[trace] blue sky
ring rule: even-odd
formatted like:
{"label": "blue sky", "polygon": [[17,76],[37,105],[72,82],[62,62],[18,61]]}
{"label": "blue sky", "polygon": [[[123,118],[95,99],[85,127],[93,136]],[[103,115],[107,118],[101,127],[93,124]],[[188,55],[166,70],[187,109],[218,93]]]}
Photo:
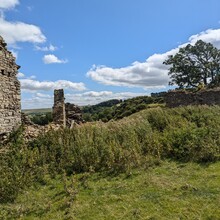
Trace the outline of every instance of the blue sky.
{"label": "blue sky", "polygon": [[220,49],[220,0],[110,0],[0,0],[0,33],[8,44],[8,48],[12,51],[17,58],[17,64],[22,65],[18,76],[21,83],[22,93],[22,108],[36,108],[51,107],[53,103],[53,89],[64,87],[67,101],[80,105],[92,104],[115,98],[128,98],[141,95],[147,95],[153,92],[168,90],[168,67],[162,64],[168,55],[176,53],[178,48],[190,43],[194,43],[199,39],[212,43]]}

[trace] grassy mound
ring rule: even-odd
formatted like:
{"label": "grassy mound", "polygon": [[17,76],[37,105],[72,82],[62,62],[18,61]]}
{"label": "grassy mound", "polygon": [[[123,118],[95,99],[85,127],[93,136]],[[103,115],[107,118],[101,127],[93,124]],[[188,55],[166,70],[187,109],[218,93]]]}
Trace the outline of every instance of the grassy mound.
{"label": "grassy mound", "polygon": [[169,109],[167,108],[153,108],[142,111],[131,116],[118,121],[111,121],[107,123],[97,122],[84,124],[75,128],[49,132],[28,144],[23,143],[22,136],[18,132],[12,135],[11,142],[6,145],[0,147],[0,202],[13,202],[22,190],[37,183],[44,185],[47,184],[46,177],[49,175],[51,179],[55,178],[59,175],[64,174],[70,176],[76,173],[99,172],[104,172],[110,175],[117,175],[121,173],[130,174],[133,169],[147,168],[160,163],[164,160],[170,159],[176,161],[183,162],[211,163],[220,160],[220,106],[214,106],[210,107],[206,106],[189,107]]}

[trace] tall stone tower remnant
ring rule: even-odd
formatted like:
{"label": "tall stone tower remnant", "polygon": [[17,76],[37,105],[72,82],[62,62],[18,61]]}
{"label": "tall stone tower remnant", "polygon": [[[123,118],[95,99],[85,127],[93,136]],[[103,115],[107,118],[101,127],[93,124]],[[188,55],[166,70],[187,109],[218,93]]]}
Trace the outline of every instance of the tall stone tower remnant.
{"label": "tall stone tower remnant", "polygon": [[64,126],[62,127],[66,127],[66,120],[65,103],[64,93],[63,89],[57,89],[59,90],[54,90],[54,98],[53,115],[53,119],[54,123],[59,124]]}
{"label": "tall stone tower remnant", "polygon": [[84,121],[82,117],[82,113],[80,108],[74,104],[69,103],[65,103],[64,93],[63,89],[57,89],[59,90],[54,90],[54,97],[53,116],[53,122],[56,124],[63,125],[61,126],[70,128],[75,124],[80,124],[84,122]]}
{"label": "tall stone tower remnant", "polygon": [[0,138],[5,135],[11,132],[15,129],[20,125],[21,125],[21,120],[20,87],[20,83],[17,78],[18,69],[21,68],[15,62],[15,58],[10,51],[7,50],[7,45],[2,37],[0,35]]}

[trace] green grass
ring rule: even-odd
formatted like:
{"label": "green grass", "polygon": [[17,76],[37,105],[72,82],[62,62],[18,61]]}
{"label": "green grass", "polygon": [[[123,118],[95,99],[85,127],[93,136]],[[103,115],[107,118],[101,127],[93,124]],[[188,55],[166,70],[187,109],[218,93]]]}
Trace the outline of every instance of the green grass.
{"label": "green grass", "polygon": [[182,108],[150,108],[118,121],[111,121],[107,123],[98,122],[88,123],[68,129],[53,131],[43,134],[34,141],[27,143],[22,140],[22,128],[10,136],[10,142],[1,146],[0,165],[0,219],[98,219],[207,219],[220,219],[220,213],[219,209],[220,197],[220,106],[215,106],[190,106]]}
{"label": "green grass", "polygon": [[45,108],[41,109],[23,109],[22,112],[28,115],[33,114],[41,114],[45,113],[52,112],[52,109],[50,108]]}
{"label": "green grass", "polygon": [[220,209],[218,208],[220,203],[220,162],[213,163],[208,165],[201,165],[194,163],[181,163],[169,161],[164,161],[159,165],[148,166],[133,170],[129,173],[115,176],[110,176],[103,173],[91,173],[78,174],[68,178],[60,176],[52,180],[49,177],[45,179],[44,185],[37,185],[33,186],[18,196],[14,203],[4,204],[0,205],[0,216],[4,219],[20,219],[24,220],[33,219],[63,219],[80,219],[93,220],[136,219],[200,219],[220,219]]}

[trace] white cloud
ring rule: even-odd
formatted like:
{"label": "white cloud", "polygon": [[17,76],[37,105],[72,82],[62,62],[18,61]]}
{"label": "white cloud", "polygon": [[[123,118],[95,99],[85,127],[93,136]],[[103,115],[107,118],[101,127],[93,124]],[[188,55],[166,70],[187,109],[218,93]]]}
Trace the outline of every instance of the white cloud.
{"label": "white cloud", "polygon": [[19,4],[19,0],[0,0],[0,9],[1,13],[0,18],[0,34],[8,44],[12,45],[16,45],[17,42],[23,42],[38,43],[42,43],[46,41],[46,38],[41,31],[41,30],[38,26],[21,22],[17,21],[13,22],[9,21],[6,20],[4,16],[4,10],[8,10],[12,9]]}
{"label": "white cloud", "polygon": [[42,43],[46,41],[46,38],[41,31],[41,29],[37,26],[34,25],[21,22],[11,22],[7,21],[2,17],[0,17],[0,35],[4,38],[7,43],[12,45],[17,43],[18,42],[23,42],[38,43]]}
{"label": "white cloud", "polygon": [[35,48],[36,50],[41,51],[47,52],[48,51],[52,51],[52,52],[58,49],[58,48],[54,46],[51,44],[49,46],[41,47],[36,45]]}
{"label": "white cloud", "polygon": [[93,67],[86,75],[90,77],[94,80],[106,85],[118,86],[135,87],[142,87],[146,89],[155,88],[164,88],[168,81],[168,77],[166,73],[164,73],[164,68],[162,69],[156,67],[152,64],[149,65],[147,62],[143,63],[135,62],[130,66],[122,68],[113,68],[102,66]]}
{"label": "white cloud", "polygon": [[11,9],[15,7],[15,6],[19,4],[19,0],[0,0],[0,9],[5,9],[3,10],[7,9]]}
{"label": "white cloud", "polygon": [[168,55],[174,54],[178,51],[180,47],[184,47],[188,43],[195,44],[196,41],[200,39],[206,42],[209,42],[220,49],[220,29],[214,30],[210,29],[190,37],[187,43],[180,45],[179,47],[171,50],[165,53],[159,54],[155,54],[147,58],[145,62],[135,62],[129,66],[120,68],[114,68],[103,66],[94,66],[87,72],[87,76],[96,81],[102,84],[115,86],[136,87],[140,87],[146,89],[152,89],[165,88],[168,84],[169,79],[168,74],[168,66],[163,65],[163,60],[167,59]]}
{"label": "white cloud", "polygon": [[24,78],[25,76],[25,74],[21,73],[20,71],[17,75],[18,78]]}
{"label": "white cloud", "polygon": [[72,90],[82,91],[86,89],[86,88],[83,82],[77,83],[65,80],[51,81],[38,81],[30,78],[28,79],[20,79],[21,84],[21,88],[22,90],[35,91],[47,91],[57,89],[62,89],[60,88]]}
{"label": "white cloud", "polygon": [[36,79],[36,76],[34,75],[32,75],[28,78],[31,79]]}
{"label": "white cloud", "polygon": [[50,54],[49,55],[45,55],[43,58],[43,62],[46,64],[61,63],[66,63],[69,61],[65,60],[62,60],[55,56],[56,55]]}
{"label": "white cloud", "polygon": [[33,94],[31,98],[22,98],[21,102],[22,108],[23,109],[29,109],[46,108],[51,108],[53,104],[53,98],[52,96],[48,97],[45,95],[45,97],[41,97],[37,96],[40,94]]}
{"label": "white cloud", "polygon": [[53,98],[51,95],[42,93],[36,93],[36,97],[43,98]]}
{"label": "white cloud", "polygon": [[94,91],[91,91],[82,93],[74,94],[68,94],[70,93],[65,94],[66,102],[68,102],[76,104],[81,106],[90,104],[90,105],[99,103],[105,101],[113,99],[126,99],[138,96],[140,96],[149,95],[146,93],[141,93],[123,92],[119,92],[115,93],[111,91],[98,91],[100,92]]}
{"label": "white cloud", "polygon": [[83,94],[84,96],[93,97],[102,97],[111,96],[113,93],[110,91],[104,91],[98,92],[94,91],[91,91],[87,92]]}
{"label": "white cloud", "polygon": [[18,72],[17,76],[20,80],[20,78],[30,79],[34,79],[37,77],[34,75],[32,75],[28,77],[24,76],[26,75],[20,72]]}
{"label": "white cloud", "polygon": [[212,43],[213,45],[220,49],[220,29],[209,29],[207,30],[195,35],[193,35],[189,38],[189,42],[193,44],[195,44],[197,40],[203,40],[203,41]]}

